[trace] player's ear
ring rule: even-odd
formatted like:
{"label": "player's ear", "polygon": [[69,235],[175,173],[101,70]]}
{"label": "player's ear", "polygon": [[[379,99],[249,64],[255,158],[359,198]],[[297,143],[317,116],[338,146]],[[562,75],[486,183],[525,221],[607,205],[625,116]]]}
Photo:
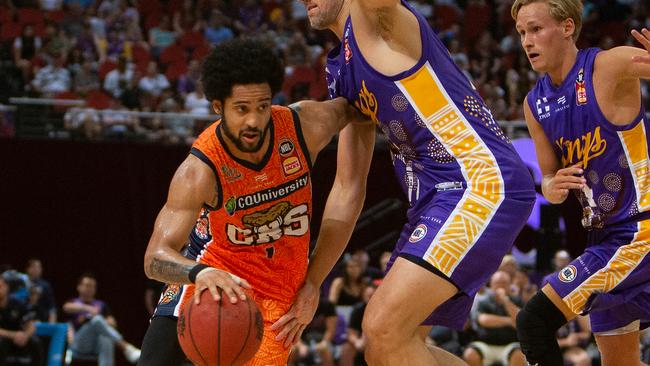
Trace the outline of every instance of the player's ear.
{"label": "player's ear", "polygon": [[573,37],[573,35],[576,31],[576,28],[574,20],[572,18],[568,18],[563,21],[563,32],[565,37]]}
{"label": "player's ear", "polygon": [[223,105],[221,101],[215,99],[215,100],[212,101],[212,107],[215,113],[221,115],[223,112]]}

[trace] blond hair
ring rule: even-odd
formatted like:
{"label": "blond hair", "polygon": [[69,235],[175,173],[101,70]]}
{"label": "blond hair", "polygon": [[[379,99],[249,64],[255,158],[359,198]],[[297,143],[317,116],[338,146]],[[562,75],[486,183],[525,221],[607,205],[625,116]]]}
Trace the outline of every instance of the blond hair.
{"label": "blond hair", "polygon": [[546,2],[549,6],[549,13],[557,22],[561,22],[569,18],[573,20],[575,25],[575,30],[573,36],[572,36],[575,42],[578,38],[582,27],[582,18],[583,6],[581,0],[515,0],[511,8],[511,16],[515,21],[519,12],[523,6],[538,2]]}

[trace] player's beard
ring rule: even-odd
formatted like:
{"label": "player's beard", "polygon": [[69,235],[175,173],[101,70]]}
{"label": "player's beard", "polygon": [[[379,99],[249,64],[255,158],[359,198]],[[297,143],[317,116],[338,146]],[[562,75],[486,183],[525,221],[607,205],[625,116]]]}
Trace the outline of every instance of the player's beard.
{"label": "player's beard", "polygon": [[[260,130],[256,128],[247,128],[239,131],[239,135],[237,137],[229,127],[225,119],[226,118],[222,118],[222,123],[223,131],[227,138],[233,142],[239,151],[247,153],[253,153],[258,152],[261,148],[264,142],[266,135],[270,128],[271,120],[264,129],[265,130]],[[242,135],[246,132],[251,132],[258,133],[260,139],[253,145],[245,143],[242,139]]]}
{"label": "player's beard", "polygon": [[345,0],[337,0],[338,2],[334,0],[327,0],[331,2],[325,6],[325,2],[319,6],[319,12],[317,16],[311,17],[308,16],[309,21],[312,28],[318,30],[322,30],[326,29],[335,23],[338,16],[343,6]]}

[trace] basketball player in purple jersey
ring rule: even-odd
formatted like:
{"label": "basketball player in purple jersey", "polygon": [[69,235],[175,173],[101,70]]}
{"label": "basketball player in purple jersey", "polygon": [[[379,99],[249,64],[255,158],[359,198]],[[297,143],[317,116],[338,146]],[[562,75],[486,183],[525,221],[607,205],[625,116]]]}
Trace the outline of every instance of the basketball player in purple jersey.
{"label": "basketball player in purple jersey", "polygon": [[[582,225],[589,230],[588,246],[584,253],[549,279],[547,283],[518,314],[517,327],[522,349],[530,365],[563,365],[562,356],[555,337],[557,329],[578,314],[589,314],[604,365],[640,365],[639,331],[650,324],[650,222],[650,161],[648,155],[648,123],[641,101],[640,78],[650,78],[650,65],[643,62],[648,50],[631,47],[619,47],[605,51],[593,48],[579,50],[576,45],[582,23],[582,5],[580,0],[517,0],[511,8],[523,47],[534,70],[545,74],[527,96],[524,105],[525,117],[536,146],[538,160],[543,174],[542,191],[548,201],[557,204],[564,201],[571,190],[577,194],[583,210]],[[642,34],[633,30],[633,35],[650,50],[649,32],[645,29]]]}
{"label": "basketball player in purple jersey", "polygon": [[[463,365],[462,361],[439,349],[429,350],[423,341],[430,325],[442,325],[458,329],[464,326],[476,293],[495,271],[528,218],[535,196],[531,175],[495,121],[482,99],[453,61],[422,15],[416,12],[405,0],[303,0],[313,28],[332,30],[343,42],[330,52],[326,70],[331,97],[343,96],[359,110],[378,124],[389,140],[396,175],[410,203],[407,222],[396,245],[387,275],[368,305],[363,323],[364,333],[368,338],[366,357],[369,365]],[[329,255],[321,256],[321,264],[311,262],[305,288],[318,287],[342,251],[347,239],[323,234],[322,229],[316,251],[327,251]],[[307,294],[303,290],[287,315],[276,323],[291,340],[296,328],[309,321],[314,308],[313,291]],[[343,142],[351,135],[341,136]]]}

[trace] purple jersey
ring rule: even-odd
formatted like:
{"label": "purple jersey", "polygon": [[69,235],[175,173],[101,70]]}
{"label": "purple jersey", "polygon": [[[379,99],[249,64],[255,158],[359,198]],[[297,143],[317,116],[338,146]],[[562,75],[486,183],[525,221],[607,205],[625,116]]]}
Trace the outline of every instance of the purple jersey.
{"label": "purple jersey", "polygon": [[378,124],[389,140],[396,175],[411,205],[408,216],[411,220],[424,211],[436,192],[448,190],[464,190],[466,194],[462,205],[483,205],[488,212],[497,208],[505,197],[534,197],[534,188],[531,175],[469,81],[451,59],[447,50],[430,28],[425,18],[411,8],[407,2],[401,1],[417,17],[422,41],[422,54],[415,67],[393,76],[383,75],[370,66],[361,53],[356,42],[350,16],[346,22],[342,44],[329,53],[326,72],[330,97],[343,96],[359,110]]}
{"label": "purple jersey", "polygon": [[548,74],[540,79],[527,98],[531,111],[540,124],[564,167],[580,163],[588,185],[581,191],[576,191],[583,208],[583,224],[586,228],[599,227],[647,217],[647,212],[650,207],[650,178],[648,152],[648,123],[642,106],[639,113],[631,124],[624,126],[616,126],[607,120],[598,105],[593,86],[593,73],[594,61],[600,49],[591,48],[579,51],[575,64],[560,86],[554,86]]}

